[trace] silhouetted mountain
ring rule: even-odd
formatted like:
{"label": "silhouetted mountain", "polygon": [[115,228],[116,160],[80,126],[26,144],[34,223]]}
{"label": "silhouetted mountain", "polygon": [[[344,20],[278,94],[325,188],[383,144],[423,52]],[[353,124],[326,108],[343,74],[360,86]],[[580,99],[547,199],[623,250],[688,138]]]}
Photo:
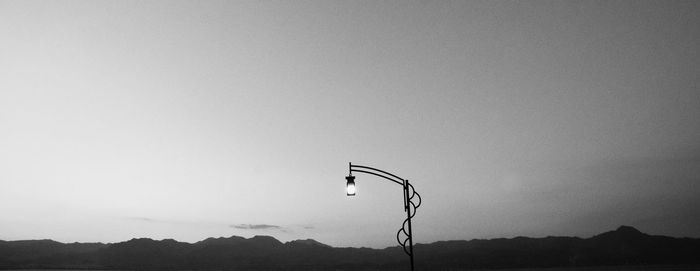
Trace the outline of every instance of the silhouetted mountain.
{"label": "silhouetted mountain", "polygon": [[66,244],[50,240],[26,240],[24,241],[0,241],[0,269],[19,268],[17,267],[30,268],[92,268],[101,266],[98,262],[97,256],[95,252],[102,248],[109,246],[101,243],[70,243]]}
{"label": "silhouetted mountain", "polygon": [[246,239],[242,237],[236,236],[232,236],[227,238],[223,237],[215,238],[208,238],[202,241],[196,242],[195,245],[198,246],[206,246],[227,245],[235,245],[245,241]]}
{"label": "silhouetted mountain", "polygon": [[179,242],[169,239],[158,241],[146,238],[134,239],[125,242],[113,244],[103,249],[97,251],[101,264],[106,267],[120,269],[152,270],[167,269],[176,269],[180,268],[188,263],[189,254],[192,250],[193,245],[188,243]]}
{"label": "silhouetted mountain", "polygon": [[296,240],[285,243],[285,245],[296,246],[312,246],[327,247],[331,247],[331,246],[324,244],[312,239],[306,239],[304,240]]}
{"label": "silhouetted mountain", "polygon": [[[334,248],[311,239],[290,241],[285,244],[270,236],[256,236],[248,239],[236,236],[225,238],[209,238],[193,244],[167,239],[159,241],[143,238],[112,244],[90,243],[83,244],[79,243],[65,244],[49,240],[13,241],[0,241],[0,269],[19,268],[51,268],[143,270],[405,270],[408,264],[408,258],[399,246],[382,249],[358,248]],[[576,237],[555,237],[535,238],[519,237],[508,239],[503,238],[487,240],[455,241],[442,241],[429,244],[416,244],[415,249],[417,270],[465,270],[477,268],[506,268],[659,264],[700,264],[700,239],[680,238],[647,235],[630,226],[622,226],[615,230],[584,239]]]}

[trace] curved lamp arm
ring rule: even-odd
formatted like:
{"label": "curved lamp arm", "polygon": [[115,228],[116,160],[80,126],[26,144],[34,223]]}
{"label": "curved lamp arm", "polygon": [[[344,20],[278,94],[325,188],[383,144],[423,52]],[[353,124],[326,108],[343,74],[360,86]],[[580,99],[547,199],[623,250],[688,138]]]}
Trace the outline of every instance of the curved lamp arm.
{"label": "curved lamp arm", "polygon": [[358,165],[352,165],[352,163],[349,163],[349,172],[351,177],[353,172],[359,172],[374,175],[388,180],[400,185],[404,186],[405,180],[393,174],[389,173],[385,171],[370,167]]}

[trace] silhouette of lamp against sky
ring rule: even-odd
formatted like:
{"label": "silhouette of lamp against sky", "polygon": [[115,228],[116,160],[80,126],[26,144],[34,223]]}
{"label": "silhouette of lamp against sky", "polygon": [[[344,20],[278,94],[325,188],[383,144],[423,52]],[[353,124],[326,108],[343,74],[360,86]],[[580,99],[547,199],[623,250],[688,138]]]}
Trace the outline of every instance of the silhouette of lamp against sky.
{"label": "silhouette of lamp against sky", "polygon": [[[391,181],[402,186],[403,187],[404,201],[404,211],[406,212],[407,216],[396,235],[397,242],[400,244],[404,251],[410,258],[410,262],[411,270],[414,271],[414,261],[413,244],[411,220],[414,215],[415,217],[415,211],[420,205],[422,200],[420,196],[415,190],[408,180],[382,170],[365,166],[349,164],[349,174],[346,178],[347,182],[347,196],[356,196],[355,176],[351,175],[354,172],[364,173],[377,176]],[[417,205],[413,200],[416,196],[418,200]],[[402,235],[404,236],[402,241]]]}

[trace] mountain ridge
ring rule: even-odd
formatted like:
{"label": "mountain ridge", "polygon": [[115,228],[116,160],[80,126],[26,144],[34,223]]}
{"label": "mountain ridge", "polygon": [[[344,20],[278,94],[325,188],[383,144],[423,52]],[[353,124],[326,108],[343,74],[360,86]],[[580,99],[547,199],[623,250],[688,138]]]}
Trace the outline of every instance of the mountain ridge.
{"label": "mountain ridge", "polygon": [[[171,238],[156,239],[145,237],[134,238],[124,241],[114,243],[104,242],[62,242],[49,239],[4,240],[0,240],[0,243],[5,242],[15,242],[19,243],[32,242],[49,242],[68,245],[71,244],[97,244],[108,245],[126,242],[133,240],[145,239],[155,241],[174,241],[179,243],[183,243],[196,245],[197,244],[225,242],[229,240],[233,243],[243,242],[251,240],[273,240],[282,244],[293,243],[315,243],[319,245],[336,248],[344,248],[342,247],[336,247],[323,243],[311,238],[301,239],[296,239],[285,242],[280,241],[273,236],[267,235],[255,235],[249,238],[235,235],[227,237],[223,236],[217,237],[209,237],[199,241],[191,242],[181,241]],[[460,239],[458,240],[441,240],[433,242],[419,244],[432,244],[446,242],[464,242],[477,241],[506,240],[510,240],[522,238],[538,239],[547,238],[556,238],[561,237],[583,239],[587,239],[596,238],[610,234],[623,234],[627,236],[631,235],[650,236],[652,237],[657,236],[680,239],[697,239],[690,237],[671,237],[659,235],[650,235],[642,232],[632,226],[620,225],[617,229],[597,234],[587,238],[575,236],[562,236],[550,235],[542,237],[517,236],[508,238],[506,237],[500,237],[488,239],[486,238],[476,238],[469,240]],[[371,248],[374,249],[384,249],[396,246],[381,248]],[[359,248],[367,248],[365,247],[356,247]]]}
{"label": "mountain ridge", "polygon": [[[0,241],[0,269],[24,269],[29,268],[74,269],[153,270],[404,270],[409,260],[399,246],[380,249],[329,246],[312,239],[304,239],[282,242],[273,237],[261,235],[248,238],[233,235],[229,237],[208,238],[194,243],[181,242],[173,239],[154,240],[149,238],[138,238],[116,243],[62,243],[47,239],[39,240]],[[554,236],[538,238],[525,237],[440,241],[424,244],[414,244],[417,268],[429,270],[464,270],[478,268],[520,268],[609,265],[670,264],[700,264],[697,254],[700,250],[700,239],[667,237],[647,234],[629,226],[621,226],[614,230],[595,235],[589,238]]]}

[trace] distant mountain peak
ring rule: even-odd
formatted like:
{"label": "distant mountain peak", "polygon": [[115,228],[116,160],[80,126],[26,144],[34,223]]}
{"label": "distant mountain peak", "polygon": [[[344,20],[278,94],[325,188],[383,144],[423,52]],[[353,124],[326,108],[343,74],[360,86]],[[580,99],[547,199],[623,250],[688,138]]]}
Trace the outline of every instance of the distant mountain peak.
{"label": "distant mountain peak", "polygon": [[257,235],[253,237],[246,240],[248,241],[248,242],[260,245],[268,246],[272,246],[273,247],[282,245],[282,242],[271,236],[261,235]]}
{"label": "distant mountain peak", "polygon": [[645,234],[633,227],[629,226],[622,225],[615,230],[603,233],[592,237],[592,239],[597,240],[620,241],[626,242],[634,240],[640,240],[645,238],[650,235]]}
{"label": "distant mountain peak", "polygon": [[268,235],[256,235],[251,238],[252,239],[277,239],[273,237]]}
{"label": "distant mountain peak", "polygon": [[629,234],[643,234],[642,232],[631,226],[621,225],[615,231],[615,232]]}
{"label": "distant mountain peak", "polygon": [[263,235],[255,235],[254,237],[247,239],[249,240],[266,241],[282,243],[280,241],[275,238],[271,236]]}
{"label": "distant mountain peak", "polygon": [[233,235],[229,237],[210,237],[201,241],[212,240],[230,240],[228,239],[235,240],[241,240],[245,239],[245,238],[238,236]]}
{"label": "distant mountain peak", "polygon": [[128,242],[151,242],[151,241],[155,242],[156,240],[149,238],[133,238],[127,241]]}
{"label": "distant mountain peak", "polygon": [[312,246],[328,247],[332,247],[331,246],[324,244],[313,239],[297,239],[299,240],[295,240],[285,243],[291,245],[300,244]]}
{"label": "distant mountain peak", "polygon": [[206,245],[227,245],[238,244],[246,240],[245,238],[238,236],[233,235],[235,236],[225,237],[221,237],[215,238],[211,237],[201,241],[195,243],[195,245],[203,246]]}

